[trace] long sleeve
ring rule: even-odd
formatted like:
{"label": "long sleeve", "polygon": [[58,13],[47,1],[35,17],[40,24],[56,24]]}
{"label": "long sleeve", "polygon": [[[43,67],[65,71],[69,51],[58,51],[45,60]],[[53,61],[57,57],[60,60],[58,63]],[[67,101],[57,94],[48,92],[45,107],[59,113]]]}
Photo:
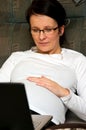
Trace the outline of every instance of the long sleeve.
{"label": "long sleeve", "polygon": [[0,82],[10,82],[11,76],[11,74],[13,70],[17,63],[21,61],[25,56],[24,52],[14,52],[16,53],[12,53],[10,57],[9,55],[9,57],[5,62],[0,69]]}
{"label": "long sleeve", "polygon": [[73,61],[73,66],[74,64],[77,80],[77,85],[76,87],[77,95],[73,93],[74,92],[70,90],[70,95],[65,97],[61,98],[63,102],[67,107],[68,108],[73,112],[80,118],[86,121],[86,57],[82,55],[83,56],[81,56],[75,60],[75,64]]}
{"label": "long sleeve", "polygon": [[[33,110],[35,111],[36,106],[38,110],[42,110],[40,113],[40,114],[44,114],[42,112],[46,113],[51,114],[53,115],[56,122],[61,121],[59,122],[64,122],[65,118],[66,107],[67,108],[68,108],[76,114],[77,116],[86,121],[86,57],[81,54],[71,50],[66,49],[62,49],[62,54],[45,55],[37,53],[32,52],[34,51],[19,52],[13,53],[7,60],[3,65],[0,70],[0,82],[15,81],[19,81],[23,82],[23,79],[27,84],[24,85],[27,87],[27,91],[30,103],[30,107],[33,106]],[[58,99],[54,94],[53,96],[55,97],[56,101],[50,98],[46,101],[44,99],[44,103],[39,104],[41,103],[40,102],[39,97],[43,96],[38,93],[37,86],[36,84],[36,87],[32,87],[32,84],[28,82],[30,81],[24,80],[29,76],[39,76],[43,75],[50,78],[51,79],[62,85],[63,87],[67,87],[70,91],[70,95],[66,96],[67,97],[62,97],[60,101],[61,105],[60,106],[58,100]],[[43,109],[42,104],[44,107],[44,104],[49,104],[50,101],[50,104],[53,108],[47,111],[48,110],[45,110],[47,107]],[[37,106],[34,105],[34,101],[36,100],[36,104]],[[43,88],[38,86],[38,89],[43,89]],[[73,92],[77,91],[77,95]],[[32,96],[34,92],[36,96]],[[46,94],[44,90],[44,92],[45,94],[42,94],[47,96]],[[60,115],[58,117],[58,113],[62,115]],[[55,106],[54,106],[53,103],[56,105],[58,106]],[[61,107],[63,109],[58,109]],[[31,90],[33,91],[29,91],[29,89]],[[53,112],[56,114],[52,114]],[[33,66],[34,63],[34,68]],[[33,103],[32,101],[33,98]],[[29,88],[28,86],[29,84]],[[31,94],[31,98],[30,96]]]}

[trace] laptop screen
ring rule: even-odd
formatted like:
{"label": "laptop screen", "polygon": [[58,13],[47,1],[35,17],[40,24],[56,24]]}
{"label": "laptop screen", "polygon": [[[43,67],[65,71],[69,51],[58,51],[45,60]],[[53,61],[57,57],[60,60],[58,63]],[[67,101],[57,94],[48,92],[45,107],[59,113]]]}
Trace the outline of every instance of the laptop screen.
{"label": "laptop screen", "polygon": [[28,104],[26,95],[24,87],[24,84],[20,83],[0,83],[0,130],[34,130],[31,117]]}

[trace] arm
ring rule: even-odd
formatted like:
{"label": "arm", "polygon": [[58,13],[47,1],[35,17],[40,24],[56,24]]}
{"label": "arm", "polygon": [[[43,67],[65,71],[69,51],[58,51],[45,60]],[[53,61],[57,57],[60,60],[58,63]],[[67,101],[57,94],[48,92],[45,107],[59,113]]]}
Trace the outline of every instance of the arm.
{"label": "arm", "polygon": [[40,76],[42,77],[29,77],[26,79],[32,82],[35,82],[37,84],[35,85],[41,86],[46,88],[57,96],[59,97],[63,97],[68,95],[70,92],[68,89],[64,88],[54,81],[53,81],[49,79],[44,76]]}
{"label": "arm", "polygon": [[34,82],[38,85],[46,88],[60,98],[61,98],[62,102],[66,105],[66,107],[72,111],[79,117],[84,120],[86,120],[86,81],[85,83],[86,79],[86,59],[85,57],[81,57],[79,60],[79,58],[76,60],[74,65],[76,73],[77,79],[77,94],[79,95],[73,94],[75,93],[71,90],[66,88],[64,88],[59,84],[43,76],[41,77],[28,77],[27,79],[32,82]]}
{"label": "arm", "polygon": [[17,53],[12,53],[12,54],[5,62],[0,69],[0,82],[10,82],[11,78],[11,75],[12,71],[17,63],[24,57],[22,52],[15,52]]}
{"label": "arm", "polygon": [[61,98],[64,104],[72,111],[80,118],[86,121],[86,57],[83,56],[81,57],[76,60],[75,69],[77,77],[77,89],[76,87],[77,91],[77,95],[75,94],[71,91],[70,90],[70,95],[65,97],[63,97]]}

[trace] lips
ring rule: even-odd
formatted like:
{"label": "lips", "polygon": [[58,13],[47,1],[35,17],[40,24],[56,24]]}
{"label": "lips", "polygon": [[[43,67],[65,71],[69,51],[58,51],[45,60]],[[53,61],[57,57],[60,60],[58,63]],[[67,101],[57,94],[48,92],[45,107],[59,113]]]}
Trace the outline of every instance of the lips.
{"label": "lips", "polygon": [[37,44],[42,45],[47,45],[49,43],[47,42],[40,42]]}

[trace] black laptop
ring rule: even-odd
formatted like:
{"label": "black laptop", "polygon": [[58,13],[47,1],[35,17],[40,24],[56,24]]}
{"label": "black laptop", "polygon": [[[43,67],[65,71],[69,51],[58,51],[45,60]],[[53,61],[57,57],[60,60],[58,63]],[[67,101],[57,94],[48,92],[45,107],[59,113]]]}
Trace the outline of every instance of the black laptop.
{"label": "black laptop", "polygon": [[[48,118],[46,119],[47,120],[43,119],[43,116],[41,117],[41,115],[33,115],[31,117],[30,109],[29,111],[29,106],[26,95],[24,84],[20,83],[0,83],[0,130],[39,130],[52,119],[52,116],[48,116],[48,115],[46,116]],[[38,123],[38,116],[40,117],[40,119],[42,122],[42,123],[39,123],[43,126],[39,125],[38,128],[35,128],[34,124],[36,123],[33,124],[34,121],[35,123],[35,119]],[[43,121],[41,119],[45,120],[44,125],[43,122]],[[44,117],[44,118],[46,117],[44,116]],[[37,120],[36,118],[37,116]]]}

